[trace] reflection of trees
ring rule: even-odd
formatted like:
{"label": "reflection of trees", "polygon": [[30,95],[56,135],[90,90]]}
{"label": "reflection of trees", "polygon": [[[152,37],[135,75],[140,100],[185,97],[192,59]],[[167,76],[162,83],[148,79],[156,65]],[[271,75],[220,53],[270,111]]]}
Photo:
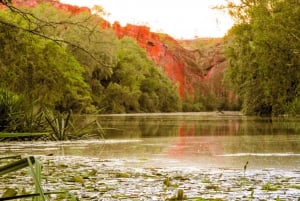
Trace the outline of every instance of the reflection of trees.
{"label": "reflection of trees", "polygon": [[280,135],[285,134],[283,135],[295,134],[299,133],[300,129],[300,122],[296,119],[284,119],[276,118],[272,119],[264,118],[250,118],[246,120],[241,125],[241,129],[240,133],[242,134],[249,135]]}
{"label": "reflection of trees", "polygon": [[239,136],[232,136],[232,138],[227,140],[224,144],[224,149],[225,149],[227,153],[288,153],[292,152],[299,151],[300,143],[300,136],[292,135],[284,135],[286,134],[281,135],[277,134],[279,135],[271,135]]}
{"label": "reflection of trees", "polygon": [[260,118],[244,117],[197,116],[193,115],[189,116],[188,115],[182,116],[178,115],[146,116],[103,116],[98,118],[99,122],[105,127],[115,128],[118,130],[110,130],[107,136],[117,138],[130,138],[151,137],[156,138],[160,137],[177,136],[176,141],[169,146],[167,150],[168,155],[174,157],[192,157],[216,155],[226,153],[254,153],[291,152],[294,150],[299,150],[300,144],[300,136],[295,138],[294,134],[299,133],[300,123],[293,119],[286,120],[278,119],[269,120]]}
{"label": "reflection of trees", "polygon": [[101,125],[105,128],[111,128],[106,130],[106,136],[109,138],[130,138],[151,137],[173,136],[177,136],[178,132],[178,127],[180,124],[179,120],[173,119],[163,118],[151,116],[99,116],[98,119]]}
{"label": "reflection of trees", "polygon": [[[118,130],[113,129],[107,132],[109,137],[150,137],[173,136],[183,135],[188,136],[224,135],[233,134],[237,134],[240,128],[241,119],[233,120],[228,120],[212,119],[208,120],[196,118],[194,119],[190,119],[186,117],[180,116],[168,116],[164,115],[162,116],[105,116],[97,117],[102,126],[106,128],[114,128]],[[184,134],[180,132],[180,128],[186,127]]]}
{"label": "reflection of trees", "polygon": [[107,138],[129,138],[175,136],[235,136],[248,135],[252,136],[257,135],[269,135],[296,134],[300,132],[300,123],[295,119],[274,119],[271,121],[267,119],[247,117],[212,116],[190,115],[106,115],[100,116],[92,116],[82,117],[84,121],[97,119],[98,121],[105,130]]}

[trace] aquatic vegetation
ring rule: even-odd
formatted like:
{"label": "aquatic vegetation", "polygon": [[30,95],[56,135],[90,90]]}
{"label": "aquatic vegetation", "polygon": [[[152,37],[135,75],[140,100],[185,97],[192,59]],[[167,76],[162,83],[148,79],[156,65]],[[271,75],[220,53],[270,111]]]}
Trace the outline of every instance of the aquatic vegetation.
{"label": "aquatic vegetation", "polygon": [[166,187],[170,187],[171,185],[171,179],[169,177],[165,178],[165,180],[163,182],[163,183]]}
{"label": "aquatic vegetation", "polygon": [[204,187],[209,190],[213,190],[217,191],[221,188],[219,186],[215,185],[208,185]]}
{"label": "aquatic vegetation", "polygon": [[[41,186],[41,166],[38,160],[35,160],[35,158],[31,156],[23,159],[19,159],[18,161],[15,161],[1,167],[0,168],[0,175],[4,175],[13,172],[15,172],[26,167],[30,167],[30,172],[34,181],[35,187],[35,193],[39,195],[39,197],[37,197],[33,196],[33,200],[36,201],[43,201],[48,200],[45,195],[43,190]],[[14,197],[18,194],[16,190],[15,189],[7,188],[2,197],[7,198],[7,199],[10,197]],[[35,166],[32,165],[35,164]]]}
{"label": "aquatic vegetation", "polygon": [[300,190],[300,185],[290,185],[289,188],[298,189]]}
{"label": "aquatic vegetation", "polygon": [[184,190],[182,189],[178,189],[177,191],[177,195],[170,198],[167,198],[166,201],[177,201],[186,200],[187,198],[188,197],[184,196]]}
{"label": "aquatic vegetation", "polygon": [[116,172],[116,177],[119,178],[128,178],[132,176],[128,173],[124,172],[118,172],[117,174]]}
{"label": "aquatic vegetation", "polygon": [[219,198],[204,198],[198,197],[200,198],[189,198],[189,200],[196,201],[225,201],[223,199]]}
{"label": "aquatic vegetation", "polygon": [[262,185],[262,190],[271,191],[277,191],[279,188],[279,186],[270,182],[268,182]]}
{"label": "aquatic vegetation", "polygon": [[72,177],[71,181],[76,182],[83,184],[85,183],[85,181],[83,177],[78,175],[76,175]]}
{"label": "aquatic vegetation", "polygon": [[[164,168],[140,168],[139,164],[144,164],[144,161],[134,160],[138,163],[135,167],[125,166],[133,161],[123,159],[111,160],[98,158],[76,157],[46,156],[39,159],[43,165],[43,172],[42,182],[46,184],[47,190],[59,189],[63,192],[69,192],[73,194],[74,200],[76,199],[88,201],[100,199],[109,201],[120,200],[160,200],[173,201],[178,200],[205,201],[246,200],[297,200],[299,196],[299,190],[296,185],[299,185],[300,172],[296,171],[276,170],[248,170],[246,179],[244,178],[241,169],[199,169],[176,168],[172,169]],[[0,183],[0,193],[5,191],[6,187],[10,187],[8,180],[18,184],[18,188],[14,190],[20,193],[24,187],[27,194],[33,191],[28,188],[28,179],[32,178],[24,171],[18,171],[8,177],[4,177],[5,185]],[[70,195],[66,194],[55,194],[45,195],[51,196],[51,200],[71,200]],[[270,189],[270,186],[277,186],[279,190],[275,191],[262,189],[262,185],[266,185],[265,189]],[[287,175],[288,182],[281,182],[284,178],[280,175]],[[25,180],[17,179],[22,176]],[[207,179],[207,183],[203,182]]]}
{"label": "aquatic vegetation", "polygon": [[246,173],[247,167],[249,162],[247,161],[244,166],[244,178]]}
{"label": "aquatic vegetation", "polygon": [[212,183],[212,181],[210,179],[206,178],[205,177],[202,181],[202,183]]}
{"label": "aquatic vegetation", "polygon": [[176,187],[174,188],[178,187],[178,184],[174,183],[172,183],[172,178],[168,177],[166,177],[163,182],[164,186],[168,188],[171,187]]}
{"label": "aquatic vegetation", "polygon": [[[41,181],[42,181],[42,174],[41,170],[42,170],[40,162],[32,156],[30,156],[26,158],[20,158],[22,157],[18,155],[16,156],[11,156],[0,158],[0,160],[15,159],[19,159],[16,161],[14,161],[7,164],[3,166],[0,166],[0,176],[6,175],[7,174],[12,173],[16,174],[18,170],[28,167],[29,167],[31,177],[32,177],[35,188],[34,193],[27,192],[25,188],[23,188],[21,192],[19,192],[14,188],[6,187],[4,192],[1,197],[0,200],[5,200],[20,199],[25,198],[32,197],[32,201],[45,201],[50,200],[48,195],[55,194],[68,194],[70,193],[64,191],[60,191],[44,192]],[[72,195],[70,200],[75,201],[75,199]]]}

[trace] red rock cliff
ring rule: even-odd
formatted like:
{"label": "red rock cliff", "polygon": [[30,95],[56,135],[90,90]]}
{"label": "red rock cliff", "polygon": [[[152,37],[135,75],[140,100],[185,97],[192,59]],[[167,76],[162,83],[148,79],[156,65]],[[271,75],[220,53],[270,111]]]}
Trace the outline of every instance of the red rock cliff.
{"label": "red rock cliff", "polygon": [[151,32],[149,27],[136,25],[128,24],[124,27],[120,26],[119,22],[115,22],[112,26],[116,33],[119,38],[126,36],[136,39],[140,46],[146,50],[150,59],[151,58],[158,66],[160,66],[166,73],[178,86],[179,90],[179,94],[183,97],[185,93],[193,93],[194,87],[194,82],[199,82],[204,79],[203,73],[200,67],[195,63],[196,59],[193,52],[185,49],[180,45],[178,41],[166,34],[158,33]]}
{"label": "red rock cliff", "polygon": [[[195,41],[192,40],[184,42],[176,40],[167,34],[151,32],[149,27],[129,24],[123,27],[117,22],[112,25],[103,19],[103,23],[99,25],[103,28],[111,28],[115,31],[116,35],[120,38],[127,36],[134,38],[139,44],[143,48],[147,51],[149,58],[153,60],[157,65],[161,67],[164,71],[178,87],[179,93],[182,98],[186,94],[193,95],[196,90],[203,94],[208,93],[212,93],[218,96],[223,96],[225,90],[221,82],[225,66],[224,63],[225,59],[222,55],[221,50],[222,42],[217,43],[207,48],[186,48]],[[50,2],[57,8],[70,12],[74,15],[83,12],[91,12],[89,8],[85,7],[80,7],[61,3],[56,0],[14,0],[15,5],[21,5],[34,6],[41,2]],[[184,44],[185,48],[181,45]]]}

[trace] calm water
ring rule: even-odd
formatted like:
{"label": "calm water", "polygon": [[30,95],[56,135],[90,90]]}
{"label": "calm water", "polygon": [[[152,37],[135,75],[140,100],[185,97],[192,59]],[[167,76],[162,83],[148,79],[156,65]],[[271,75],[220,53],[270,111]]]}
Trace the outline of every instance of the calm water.
{"label": "calm water", "polygon": [[105,130],[105,141],[99,140],[68,142],[52,142],[16,143],[12,142],[8,143],[1,143],[0,151],[0,155],[5,155],[13,153],[44,155],[52,154],[57,155],[61,155],[84,156],[118,160],[123,161],[125,166],[164,167],[190,166],[202,168],[216,167],[219,168],[243,168],[244,164],[249,161],[248,169],[278,168],[283,169],[297,169],[300,165],[300,119],[295,118],[283,119],[278,118],[271,121],[268,119],[247,117],[241,116],[236,113],[227,113],[220,115],[213,113],[182,113],[180,114],[122,115],[90,116],[82,117],[82,122],[94,120],[98,120]]}

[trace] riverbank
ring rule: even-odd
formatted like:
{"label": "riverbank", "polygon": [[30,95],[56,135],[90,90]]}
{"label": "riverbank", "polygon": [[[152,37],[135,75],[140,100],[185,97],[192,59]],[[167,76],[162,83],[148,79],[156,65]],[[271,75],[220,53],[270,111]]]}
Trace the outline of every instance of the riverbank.
{"label": "riverbank", "polygon": [[[153,165],[153,167],[142,167],[147,160],[143,158],[133,161],[127,161],[130,159],[109,159],[103,160],[99,158],[60,156],[36,156],[42,163],[43,188],[47,191],[60,190],[67,190],[72,193],[81,200],[91,200],[95,201],[102,200],[110,201],[117,200],[166,200],[176,196],[179,189],[183,190],[184,197],[188,200],[203,200],[207,199],[218,200],[289,200],[299,200],[300,190],[300,170],[265,169],[257,170],[242,167],[239,169],[225,169],[219,168],[205,169],[195,166],[191,167],[174,167],[164,168]],[[33,182],[27,170],[23,169],[15,173],[2,176],[0,184],[0,193],[1,195],[6,187],[10,187],[14,188],[19,192],[23,191],[30,192],[33,186]],[[60,200],[54,197],[50,200]]]}

